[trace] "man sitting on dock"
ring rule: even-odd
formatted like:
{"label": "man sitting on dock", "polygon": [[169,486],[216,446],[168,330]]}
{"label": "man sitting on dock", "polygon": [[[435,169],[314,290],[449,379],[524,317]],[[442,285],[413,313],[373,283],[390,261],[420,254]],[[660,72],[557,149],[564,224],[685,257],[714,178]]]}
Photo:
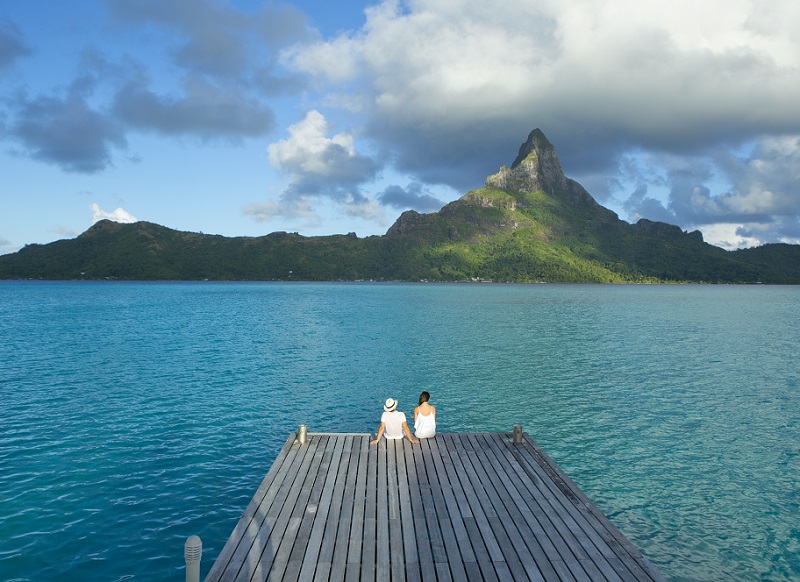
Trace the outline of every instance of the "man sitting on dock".
{"label": "man sitting on dock", "polygon": [[413,438],[407,425],[405,414],[401,411],[397,411],[397,401],[392,398],[388,398],[385,403],[380,425],[378,430],[376,439],[370,442],[376,445],[385,431],[386,440],[391,440],[402,439],[404,432],[411,443],[420,443]]}

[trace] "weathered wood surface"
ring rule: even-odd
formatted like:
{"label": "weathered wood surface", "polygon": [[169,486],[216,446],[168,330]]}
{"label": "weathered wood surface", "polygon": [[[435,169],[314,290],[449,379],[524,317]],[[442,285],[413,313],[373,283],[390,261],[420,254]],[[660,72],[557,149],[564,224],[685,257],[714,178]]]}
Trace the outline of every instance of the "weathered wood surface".
{"label": "weathered wood surface", "polygon": [[394,581],[467,580],[659,581],[664,579],[636,549],[526,433],[521,444],[514,444],[512,433],[441,434],[414,446],[404,439],[370,446],[368,434],[309,434],[306,445],[294,444],[295,434],[290,436],[207,576],[206,581],[260,580],[390,580]]}

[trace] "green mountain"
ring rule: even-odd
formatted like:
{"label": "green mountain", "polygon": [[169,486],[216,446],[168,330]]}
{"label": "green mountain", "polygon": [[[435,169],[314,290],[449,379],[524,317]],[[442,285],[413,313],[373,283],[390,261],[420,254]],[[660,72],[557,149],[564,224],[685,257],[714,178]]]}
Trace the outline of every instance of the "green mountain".
{"label": "green mountain", "polygon": [[676,226],[642,219],[634,225],[621,221],[615,213],[599,205],[580,184],[565,177],[555,150],[538,128],[530,134],[512,165],[487,178],[486,185],[430,214],[405,211],[385,235],[358,239],[354,234],[317,237],[278,232],[261,237],[226,237],[177,231],[145,221],[127,225],[102,220],[78,237],[45,245],[29,245],[16,253],[0,257],[0,278],[182,280],[368,280],[439,281],[484,280],[524,282],[625,282],[800,283],[800,245],[777,244],[730,252],[704,242],[700,231],[685,232]]}

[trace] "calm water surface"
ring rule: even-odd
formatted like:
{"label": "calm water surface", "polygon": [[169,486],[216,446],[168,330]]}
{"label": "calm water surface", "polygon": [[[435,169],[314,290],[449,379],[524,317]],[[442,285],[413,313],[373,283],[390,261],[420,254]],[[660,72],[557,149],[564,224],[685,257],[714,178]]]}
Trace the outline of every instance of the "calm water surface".
{"label": "calm water surface", "polygon": [[95,283],[0,282],[0,580],[181,580],[184,542],[189,535],[200,534],[204,544],[202,575],[207,572],[287,436],[302,422],[315,431],[374,432],[385,397],[394,396],[409,415],[422,388],[432,392],[441,431],[508,431],[519,422],[670,580],[797,580],[800,576],[800,395],[797,355],[800,342],[800,287],[673,286]]}

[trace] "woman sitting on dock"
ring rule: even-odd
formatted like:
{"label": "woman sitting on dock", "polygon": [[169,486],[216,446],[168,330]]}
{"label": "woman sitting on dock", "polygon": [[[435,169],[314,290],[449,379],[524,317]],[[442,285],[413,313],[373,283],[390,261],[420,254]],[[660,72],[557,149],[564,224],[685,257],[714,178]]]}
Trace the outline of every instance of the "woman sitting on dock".
{"label": "woman sitting on dock", "polygon": [[390,398],[385,401],[384,412],[381,417],[381,422],[378,430],[376,439],[370,442],[374,444],[379,442],[382,435],[385,432],[387,440],[403,439],[403,431],[411,443],[420,443],[413,438],[407,425],[406,418],[404,413],[396,410],[397,406],[397,400]]}
{"label": "woman sitting on dock", "polygon": [[420,395],[419,400],[419,404],[414,410],[414,418],[415,436],[418,438],[430,438],[436,435],[436,411],[435,407],[429,404],[430,395],[427,391],[423,391]]}

